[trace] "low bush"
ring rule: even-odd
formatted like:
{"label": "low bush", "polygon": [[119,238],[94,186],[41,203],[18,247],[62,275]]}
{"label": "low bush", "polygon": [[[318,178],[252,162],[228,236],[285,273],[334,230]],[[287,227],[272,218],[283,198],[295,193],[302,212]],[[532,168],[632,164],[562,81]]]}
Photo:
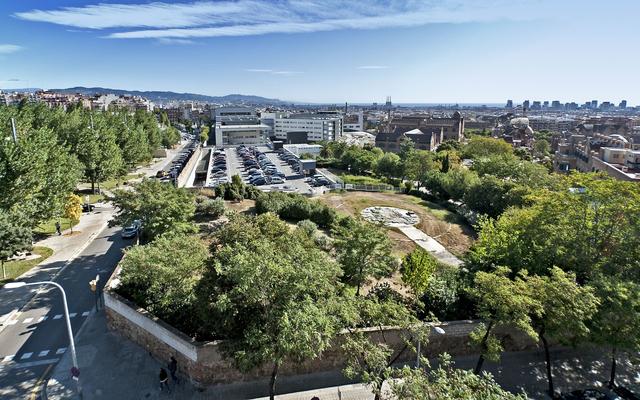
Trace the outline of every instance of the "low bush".
{"label": "low bush", "polygon": [[337,214],[334,210],[319,202],[310,200],[299,194],[274,192],[268,193],[261,193],[256,202],[256,210],[259,214],[271,212],[282,218],[296,221],[309,220],[321,227],[326,228],[330,227],[336,219]]}
{"label": "low bush", "polygon": [[202,201],[198,201],[198,197],[196,200],[196,214],[200,216],[208,217],[213,218],[217,218],[223,215],[225,211],[225,207],[224,202],[221,198],[213,199],[206,199]]}

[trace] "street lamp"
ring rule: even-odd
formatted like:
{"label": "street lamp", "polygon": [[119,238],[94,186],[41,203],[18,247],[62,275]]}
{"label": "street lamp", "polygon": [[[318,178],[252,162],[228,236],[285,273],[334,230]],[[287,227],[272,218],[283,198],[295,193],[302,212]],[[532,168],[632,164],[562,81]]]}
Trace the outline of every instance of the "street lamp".
{"label": "street lamp", "polygon": [[[421,346],[421,342],[418,338],[417,349],[416,365],[415,368],[420,368],[420,364]],[[444,329],[440,327],[437,326],[432,329],[438,334],[443,335],[446,333]]]}
{"label": "street lamp", "polygon": [[62,286],[57,283],[51,281],[31,282],[26,282],[19,281],[15,282],[10,282],[4,285],[4,289],[13,289],[31,285],[52,285],[58,288],[62,294],[66,324],[69,338],[73,367],[71,372],[73,377],[77,383],[77,391],[81,398],[82,397],[79,379],[79,371],[74,340],[72,330],[69,314],[65,291]]}

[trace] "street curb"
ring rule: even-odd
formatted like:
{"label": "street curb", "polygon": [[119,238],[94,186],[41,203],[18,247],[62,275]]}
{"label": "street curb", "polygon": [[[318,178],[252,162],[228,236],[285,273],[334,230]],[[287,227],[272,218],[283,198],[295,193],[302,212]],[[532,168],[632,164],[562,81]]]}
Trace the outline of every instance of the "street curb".
{"label": "street curb", "polygon": [[[98,230],[90,235],[86,241],[65,263],[49,280],[55,280],[77,257],[94,241],[96,236],[104,231],[108,227],[109,221],[107,221],[101,225]],[[21,313],[23,309],[30,305],[36,296],[40,294],[43,289],[39,288],[29,294],[32,294],[25,303],[19,308],[11,312],[9,317],[6,318],[2,325],[0,325],[0,333],[7,327],[6,323]],[[29,270],[15,279],[18,280],[33,270]]]}

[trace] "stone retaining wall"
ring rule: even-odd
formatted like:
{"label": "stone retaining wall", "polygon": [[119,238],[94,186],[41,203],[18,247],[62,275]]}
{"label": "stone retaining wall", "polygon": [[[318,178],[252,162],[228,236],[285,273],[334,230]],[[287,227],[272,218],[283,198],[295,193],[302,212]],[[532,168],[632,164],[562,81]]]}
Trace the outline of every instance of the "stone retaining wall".
{"label": "stone retaining wall", "polygon": [[[166,362],[172,356],[176,357],[181,370],[196,384],[210,384],[252,380],[268,377],[270,373],[269,366],[245,375],[222,357],[220,349],[220,342],[197,342],[110,290],[106,289],[104,293],[105,309],[109,328],[123,335],[146,349],[159,360]],[[444,352],[454,355],[469,355],[477,352],[470,344],[468,335],[479,323],[472,321],[453,321],[437,324],[447,332],[443,335],[432,333],[428,345],[422,346],[423,354],[429,358],[433,358]],[[344,366],[345,358],[341,348],[341,340],[339,336],[335,342],[320,358],[301,363],[287,363],[280,367],[281,375],[297,375],[324,371],[339,370]],[[415,353],[404,350],[405,344],[398,328],[388,328],[384,333],[386,339],[396,352],[401,352],[397,362],[411,361],[415,359]],[[507,330],[497,333],[504,338],[505,349],[511,351],[522,350],[535,347],[535,343],[513,330]],[[375,340],[380,340],[380,332],[371,330],[367,333]],[[107,284],[107,288],[111,287],[111,282],[118,272],[118,268]]]}

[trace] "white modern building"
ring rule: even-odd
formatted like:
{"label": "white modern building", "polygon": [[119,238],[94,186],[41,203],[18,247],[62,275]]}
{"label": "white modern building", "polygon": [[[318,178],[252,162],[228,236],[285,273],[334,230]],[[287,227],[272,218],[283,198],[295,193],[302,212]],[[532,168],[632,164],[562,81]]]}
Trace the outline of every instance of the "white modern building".
{"label": "white modern building", "polygon": [[214,128],[213,143],[208,142],[219,147],[226,147],[242,145],[257,145],[267,143],[267,133],[271,127],[261,123],[254,109],[246,107],[220,107],[215,109],[213,127]]}
{"label": "white modern building", "polygon": [[282,147],[287,150],[293,154],[297,156],[301,156],[303,154],[310,154],[315,156],[319,155],[323,147],[321,145],[313,144],[286,144]]}
{"label": "white modern building", "polygon": [[309,142],[326,141],[334,141],[341,137],[343,133],[343,116],[333,112],[329,113],[319,112],[315,113],[294,114],[289,116],[282,116],[275,119],[274,132],[274,136],[280,140],[287,140],[287,133],[292,132],[307,132],[307,139]]}

